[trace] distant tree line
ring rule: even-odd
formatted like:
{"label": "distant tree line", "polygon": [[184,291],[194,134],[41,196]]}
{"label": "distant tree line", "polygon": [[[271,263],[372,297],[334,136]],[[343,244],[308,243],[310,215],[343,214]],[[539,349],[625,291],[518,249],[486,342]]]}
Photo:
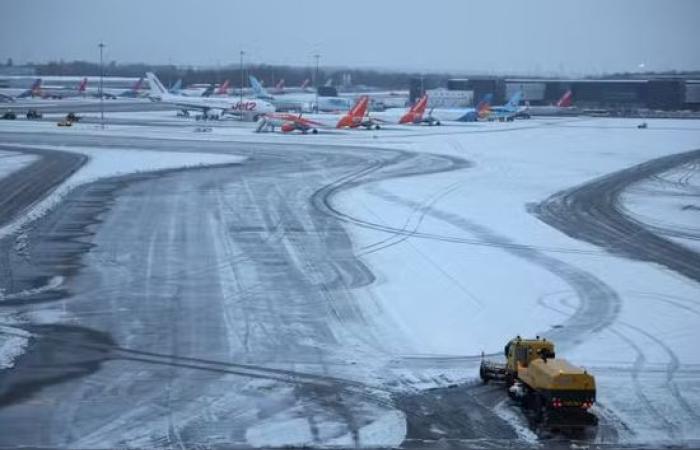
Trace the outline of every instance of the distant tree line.
{"label": "distant tree line", "polygon": [[[210,68],[183,67],[172,65],[118,64],[114,60],[104,65],[104,76],[141,77],[148,71],[153,71],[167,86],[182,78],[184,85],[211,83],[220,83],[228,79],[233,87],[240,85],[241,75],[239,66],[234,65]],[[387,89],[408,89],[410,79],[422,74],[405,72],[338,68],[339,69],[320,68],[318,84],[322,85],[332,78],[334,86],[340,86],[344,74],[349,74],[353,85],[364,85]],[[299,86],[306,79],[313,80],[315,68],[260,64],[244,66],[244,83],[248,85],[247,74],[252,74],[269,86],[277,83],[280,79],[284,79],[286,87]],[[34,65],[39,76],[100,76],[100,64],[83,61],[53,61],[48,63]],[[426,88],[444,86],[451,74],[424,74],[424,83]]]}

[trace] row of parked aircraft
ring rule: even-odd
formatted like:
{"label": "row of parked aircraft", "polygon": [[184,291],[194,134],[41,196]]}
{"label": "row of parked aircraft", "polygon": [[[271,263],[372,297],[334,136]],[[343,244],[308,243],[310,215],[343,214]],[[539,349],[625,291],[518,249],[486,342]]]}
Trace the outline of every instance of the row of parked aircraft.
{"label": "row of parked aircraft", "polygon": [[[227,115],[258,122],[257,131],[274,131],[277,127],[283,132],[299,131],[304,132],[317,132],[319,127],[325,127],[320,122],[294,114],[276,112],[279,108],[279,104],[275,104],[276,97],[271,95],[251,76],[251,81],[253,96],[234,98],[223,96],[194,97],[175,94],[165,88],[155,74],[148,72],[147,76],[151,90],[150,98],[155,101],[159,101],[173,105],[181,109],[186,115],[191,110],[199,111],[203,118],[217,118]],[[475,108],[459,109],[432,109],[426,114],[428,103],[428,96],[424,95],[404,114],[398,120],[399,124],[426,125],[440,125],[442,121],[453,121],[470,122],[488,120],[511,121],[517,118],[527,118],[534,108],[549,108],[555,112],[570,108],[572,96],[568,90],[557,103],[550,107],[538,107],[520,106],[522,99],[522,92],[516,92],[505,105],[492,106],[492,94],[486,95]],[[379,129],[386,120],[369,115],[370,96],[362,94],[337,123],[335,128],[356,128]],[[343,111],[342,107],[334,111]]]}
{"label": "row of parked aircraft", "polygon": [[[99,90],[95,88],[89,88],[87,76],[76,85],[72,87],[48,86],[44,86],[41,78],[36,79],[30,88],[11,98],[13,99],[37,98],[48,99],[60,99],[78,97],[99,97]],[[133,98],[141,96],[144,78],[139,78],[130,89],[123,90],[107,89],[103,89],[103,96],[106,98]]]}
{"label": "row of parked aircraft", "polygon": [[[527,117],[527,107],[521,107],[518,103],[522,96],[520,93],[515,93],[508,103],[502,106],[490,106],[491,95],[487,95],[475,108],[471,108],[457,112],[453,110],[431,110],[427,115],[428,95],[424,95],[398,119],[398,124],[438,126],[442,123],[438,116],[450,120],[469,122],[488,120],[498,120],[509,121],[519,117]],[[258,122],[256,132],[273,131],[277,128],[284,133],[299,131],[303,133],[318,133],[318,128],[327,127],[326,124],[298,115],[286,113],[268,113],[261,116]],[[369,116],[370,96],[362,95],[348,112],[339,119],[335,128],[353,128],[380,129],[382,124],[388,121]],[[555,105],[545,108],[554,108],[561,110],[571,108],[571,92],[567,91]]]}

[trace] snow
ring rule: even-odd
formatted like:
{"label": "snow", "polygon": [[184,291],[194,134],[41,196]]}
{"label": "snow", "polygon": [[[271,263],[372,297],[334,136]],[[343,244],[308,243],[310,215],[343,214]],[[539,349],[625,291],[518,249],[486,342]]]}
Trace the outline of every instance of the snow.
{"label": "snow", "polygon": [[[134,148],[129,150],[83,147],[75,147],[70,150],[87,155],[89,159],[85,165],[61,184],[48,196],[31,207],[25,215],[0,228],[0,238],[15,232],[28,223],[40,217],[53,207],[58,204],[67,193],[78,186],[103,178],[129,174],[190,167],[195,167],[209,165],[241,163],[245,158],[233,155],[153,151]],[[31,148],[39,148],[47,150],[65,150],[64,148],[52,146],[31,146]]]}
{"label": "snow", "polygon": [[[436,384],[440,374],[477,376],[467,358],[481,352],[500,353],[505,342],[516,334],[535,335],[565,323],[582,301],[574,283],[587,276],[614,294],[620,308],[601,318],[611,324],[601,332],[571,337],[560,345],[558,354],[596,374],[600,407],[630,432],[620,433],[621,441],[633,444],[689,442],[700,437],[697,421],[700,394],[697,377],[700,354],[697,350],[700,285],[658,266],[612,255],[595,246],[571,238],[540,221],[526,207],[562,190],[658,157],[700,148],[700,121],[648,120],[649,129],[639,131],[636,119],[560,118],[499,123],[451,124],[436,128],[387,126],[382,131],[332,131],[314,136],[252,133],[252,124],[227,123],[208,133],[193,133],[189,126],[164,128],[153,125],[110,125],[105,134],[248,142],[303,143],[316,146],[349,145],[400,149],[461,157],[475,164],[463,170],[369,183],[336,195],[333,206],[357,219],[422,234],[399,239],[372,228],[347,224],[355,246],[378,279],[373,285],[354,291],[378,323],[396,323],[392,330],[378,330],[392,339],[409,343],[416,358],[392,354],[396,368],[375,381],[422,388]],[[92,158],[89,164],[30,215],[28,220],[57,203],[70,187],[104,176],[183,165],[224,162],[225,156],[174,154],[166,160],[157,152],[84,149]],[[682,206],[697,204],[697,195],[682,200],[673,195],[679,187],[653,180],[636,185],[622,196],[624,208],[634,219],[649,225],[697,235],[698,211]],[[307,422],[286,409],[248,429],[246,437],[253,446],[316,445]],[[394,446],[406,423],[392,412],[378,412],[378,418],[359,433]],[[2,126],[13,131],[95,133],[94,125],[80,124],[68,130],[56,130],[55,124],[18,122]],[[353,445],[352,441],[329,420],[322,442],[329,445]],[[171,112],[119,113],[122,119],[177,121]],[[532,440],[527,430],[518,428],[506,405],[498,405],[496,413],[514,425],[524,441]],[[665,177],[697,187],[697,169],[689,179],[676,170]],[[674,235],[672,239],[697,249],[697,239]],[[649,194],[663,189],[668,195]]]}
{"label": "snow", "polygon": [[[167,159],[163,152],[134,149],[128,150],[116,150],[100,148],[76,147],[70,150],[88,155],[89,160],[83,167],[67,179],[46,197],[34,205],[22,216],[0,228],[0,238],[16,232],[24,226],[40,217],[58,204],[65,195],[78,186],[102,178],[128,174],[178,168],[217,164],[241,163],[245,158],[239,156],[201,153],[183,153],[177,152],[167,153]],[[22,353],[27,339],[16,336],[0,335],[0,369],[12,367],[16,357]],[[27,157],[18,153],[2,152],[0,162],[9,157],[10,162],[7,166],[16,170],[34,160],[35,156]],[[63,281],[58,277],[53,277],[47,286],[23,292],[13,294],[12,298],[29,295],[58,286]],[[41,148],[47,150],[66,150],[60,147],[42,146],[32,146],[32,148]],[[3,314],[0,318],[0,323],[11,323],[10,318]],[[9,171],[3,163],[0,168],[6,175]],[[0,302],[9,297],[0,292]]]}
{"label": "snow", "polygon": [[313,424],[296,409],[281,412],[259,422],[246,430],[246,439],[251,446],[260,448],[279,447],[297,447],[348,448],[352,447],[393,448],[401,444],[406,434],[406,418],[400,411],[392,410],[377,411],[377,415],[373,420],[357,429],[355,435],[342,422],[338,422],[316,418]]}
{"label": "snow", "polygon": [[539,441],[537,435],[528,428],[526,418],[519,415],[514,407],[509,400],[504,400],[499,402],[494,409],[497,415],[507,422],[513,427],[520,438],[524,441],[531,444],[535,444]]}
{"label": "snow", "polygon": [[25,167],[38,159],[37,155],[32,155],[0,150],[0,178],[6,177],[12,173]]}
{"label": "snow", "polygon": [[7,369],[14,367],[15,359],[23,353],[28,344],[29,334],[21,329],[10,326],[8,318],[0,314],[3,323],[0,327],[0,333],[2,336],[0,340],[0,370]]}

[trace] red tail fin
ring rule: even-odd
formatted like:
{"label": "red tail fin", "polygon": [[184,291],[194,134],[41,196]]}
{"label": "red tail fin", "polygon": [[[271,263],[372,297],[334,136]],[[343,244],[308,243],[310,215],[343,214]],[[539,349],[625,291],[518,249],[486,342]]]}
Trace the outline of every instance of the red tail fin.
{"label": "red tail fin", "polygon": [[226,94],[228,90],[229,84],[229,80],[225,80],[225,82],[218,88],[217,93],[217,94],[222,95]]}
{"label": "red tail fin", "polygon": [[572,105],[572,92],[571,90],[567,90],[561,98],[557,101],[556,106],[559,107],[571,107]]}
{"label": "red tail fin", "polygon": [[348,113],[348,116],[357,118],[361,118],[366,115],[369,104],[369,96],[364,95],[359,98],[355,104]]}
{"label": "red tail fin", "polygon": [[399,123],[404,124],[416,123],[422,120],[424,114],[427,107],[428,101],[427,95],[424,95],[400,118]]}
{"label": "red tail fin", "polygon": [[411,109],[411,112],[422,115],[424,114],[428,104],[428,98],[427,94],[424,94],[414,105]]}
{"label": "red tail fin", "polygon": [[145,78],[141,77],[135,82],[132,88],[133,93],[134,92],[138,92],[140,89],[144,79]]}
{"label": "red tail fin", "polygon": [[79,93],[83,93],[86,91],[87,83],[88,81],[86,76],[79,84],[77,89]]}

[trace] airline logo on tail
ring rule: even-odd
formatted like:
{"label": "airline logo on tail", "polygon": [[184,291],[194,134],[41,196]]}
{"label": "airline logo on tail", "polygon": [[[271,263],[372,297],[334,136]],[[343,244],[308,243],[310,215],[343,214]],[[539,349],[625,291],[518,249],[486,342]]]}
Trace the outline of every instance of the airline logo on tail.
{"label": "airline logo on tail", "polygon": [[216,90],[217,95],[225,95],[228,93],[229,81],[230,80],[225,80],[225,82]]}
{"label": "airline logo on tail", "polygon": [[555,105],[558,107],[562,108],[571,107],[572,105],[572,99],[573,95],[571,90],[567,90],[561,98],[557,101]]}
{"label": "airline logo on tail", "polygon": [[336,128],[351,127],[356,127],[360,125],[367,112],[369,104],[369,96],[363,94],[357,101],[353,107],[349,110],[348,114],[342,117],[337,124]]}
{"label": "airline logo on tail", "polygon": [[409,111],[400,118],[399,123],[401,124],[414,123],[418,122],[422,119],[428,104],[428,95],[423,95],[409,110]]}

